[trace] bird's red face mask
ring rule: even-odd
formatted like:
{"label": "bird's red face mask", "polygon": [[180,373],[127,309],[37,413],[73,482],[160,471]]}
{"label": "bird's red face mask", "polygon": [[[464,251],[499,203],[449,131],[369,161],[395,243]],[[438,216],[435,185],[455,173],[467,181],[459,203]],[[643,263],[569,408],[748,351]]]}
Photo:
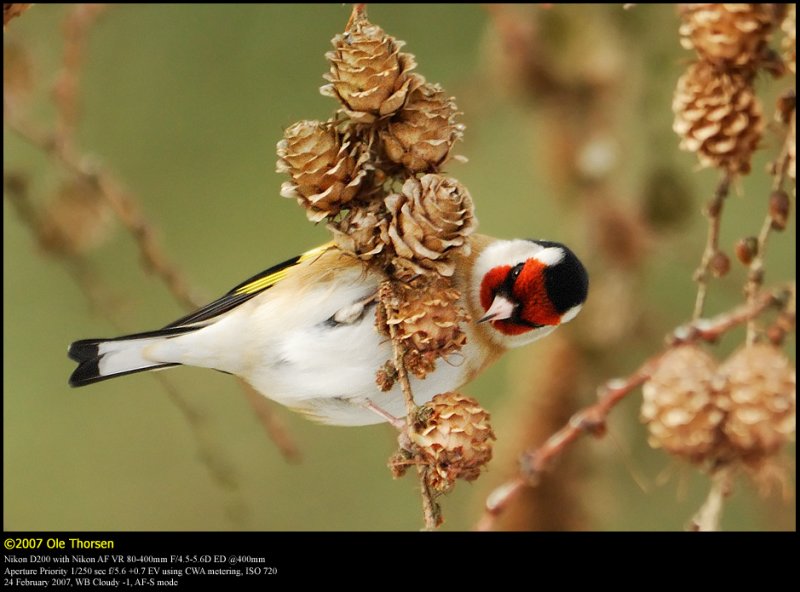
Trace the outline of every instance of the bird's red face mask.
{"label": "bird's red face mask", "polygon": [[560,325],[561,316],[553,305],[547,290],[544,271],[547,265],[535,259],[529,259],[515,266],[499,266],[490,270],[483,279],[480,290],[480,302],[486,312],[479,322],[491,322],[494,328],[507,335],[519,335],[546,326]]}

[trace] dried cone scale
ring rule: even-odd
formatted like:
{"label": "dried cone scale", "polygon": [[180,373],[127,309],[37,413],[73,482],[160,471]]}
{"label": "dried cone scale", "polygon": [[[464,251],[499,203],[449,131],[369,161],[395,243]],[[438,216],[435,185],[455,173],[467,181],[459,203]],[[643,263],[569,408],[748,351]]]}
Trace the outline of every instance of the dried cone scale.
{"label": "dried cone scale", "polygon": [[319,88],[322,94],[336,98],[341,102],[345,114],[356,123],[372,123],[378,119],[392,115],[404,106],[410,92],[425,81],[420,76],[410,72],[416,67],[413,55],[399,51],[404,43],[388,35],[378,26],[370,23],[361,12],[346,32],[335,36],[332,42],[335,49],[325,55],[331,64],[330,73],[323,76],[331,82]]}
{"label": "dried cone scale", "polygon": [[680,149],[696,152],[702,165],[716,167],[732,173],[749,173],[751,156],[760,141],[763,124],[760,104],[747,77],[734,73],[721,73],[704,60],[693,64],[679,80],[673,101],[674,122],[673,129],[681,138]]}
{"label": "dried cone scale", "polygon": [[277,171],[289,174],[293,180],[283,183],[281,190],[282,196],[296,199],[306,210],[308,218],[315,222],[336,214],[359,193],[368,171],[368,154],[354,137],[339,132],[332,122],[303,121],[293,124],[287,129],[277,147],[278,156]]}
{"label": "dried cone scale", "polygon": [[725,415],[716,405],[716,361],[700,347],[693,345],[684,345],[668,351],[664,356],[657,370],[643,388],[644,401],[641,410],[642,420],[648,425],[650,445],[693,462],[701,462],[715,457],[720,447],[719,427]]}
{"label": "dried cone scale", "polygon": [[681,4],[680,9],[682,23],[680,27],[681,43],[684,48],[695,50],[700,58],[714,65],[717,69],[738,68],[753,70],[762,57],[770,34],[778,25],[784,9],[774,4]]}
{"label": "dried cone scale", "polygon": [[391,161],[400,164],[412,172],[427,172],[436,170],[447,161],[454,144],[463,136],[463,126],[454,122],[457,111],[456,105],[451,97],[447,97],[439,85],[426,83],[415,90],[411,95],[408,103],[388,124],[386,128],[380,135],[386,155]]}
{"label": "dried cone scale", "polygon": [[741,349],[727,360],[720,368],[720,373],[725,379],[726,388],[719,404],[725,408],[726,416],[722,429],[729,444],[736,455],[746,461],[755,462],[776,453],[789,441],[794,438],[796,427],[796,373],[786,357],[779,349],[767,344],[757,344]]}
{"label": "dried cone scale", "polygon": [[411,178],[404,183],[401,193],[386,196],[385,203],[391,217],[385,241],[392,245],[397,255],[393,260],[395,276],[401,279],[410,279],[417,275],[435,272],[445,277],[453,276],[454,264],[450,257],[453,252],[469,253],[468,237],[477,226],[471,197],[466,188],[454,179],[434,174],[426,174],[419,179]]}
{"label": "dried cone scale", "polygon": [[378,323],[395,327],[395,333],[405,352],[404,363],[407,370],[422,379],[435,368],[436,358],[447,356],[459,350],[466,341],[466,337],[460,326],[460,322],[468,320],[468,314],[457,304],[460,294],[446,279],[436,276],[423,276],[408,283],[398,282],[384,283],[382,287],[381,300],[386,308],[386,317],[377,319]]}
{"label": "dried cone scale", "polygon": [[436,396],[418,411],[417,420],[410,430],[409,436],[418,449],[422,461],[429,466],[426,479],[429,487],[438,492],[448,492],[455,484],[455,480],[460,478],[469,481],[477,479],[482,469],[492,458],[492,442],[495,438],[490,422],[490,415],[473,399],[454,392],[447,392]]}

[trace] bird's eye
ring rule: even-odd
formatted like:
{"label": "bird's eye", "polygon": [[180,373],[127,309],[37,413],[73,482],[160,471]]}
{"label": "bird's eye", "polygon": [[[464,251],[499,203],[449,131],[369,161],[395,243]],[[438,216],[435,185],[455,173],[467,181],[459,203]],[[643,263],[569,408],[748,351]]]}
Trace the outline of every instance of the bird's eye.
{"label": "bird's eye", "polygon": [[509,278],[511,283],[515,282],[522,270],[524,265],[525,264],[521,263],[512,268],[512,269],[509,274]]}

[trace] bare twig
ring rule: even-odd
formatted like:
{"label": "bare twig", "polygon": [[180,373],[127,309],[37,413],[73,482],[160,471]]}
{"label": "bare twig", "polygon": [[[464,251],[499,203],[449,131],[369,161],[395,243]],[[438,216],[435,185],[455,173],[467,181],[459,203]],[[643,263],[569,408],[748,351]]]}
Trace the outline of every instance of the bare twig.
{"label": "bare twig", "polygon": [[[388,322],[387,326],[390,334],[393,350],[394,365],[397,372],[397,379],[403,393],[407,411],[406,429],[411,429],[414,423],[418,408],[414,400],[407,370],[404,363],[404,347],[398,335],[396,325]],[[428,485],[427,475],[428,467],[423,463],[413,463],[416,465],[417,473],[420,484],[421,495],[425,525],[425,530],[433,530],[443,522],[441,512]],[[386,304],[382,301],[380,305],[384,307],[386,317],[389,313]],[[392,291],[380,290],[380,294],[388,294]]]}
{"label": "bare twig", "polygon": [[266,398],[259,393],[251,386],[241,379],[238,380],[253,410],[270,438],[281,452],[285,459],[291,462],[299,462],[303,459],[299,448],[281,419]]}
{"label": "bare twig", "polygon": [[796,331],[796,284],[793,283],[790,287],[790,294],[786,305],[781,311],[776,319],[766,331],[766,335],[774,345],[778,346],[782,344],[787,334]]}
{"label": "bare twig", "polygon": [[107,8],[105,4],[95,4],[79,3],[72,6],[63,24],[64,44],[61,69],[57,75],[53,87],[53,103],[56,108],[55,139],[63,151],[70,151],[74,149],[74,138],[79,116],[79,93],[82,71],[91,28]]}
{"label": "bare twig", "polygon": [[62,150],[54,137],[10,117],[6,123],[11,131],[27,142],[60,161],[73,174],[96,189],[112,208],[134,239],[139,248],[144,268],[162,280],[169,290],[182,306],[192,309],[200,306],[200,302],[190,292],[182,275],[175,264],[169,260],[155,236],[152,226],[140,211],[137,201],[129,194],[123,190],[120,183],[106,170],[92,165],[88,159],[78,157],[70,152]]}
{"label": "bare twig", "polygon": [[691,531],[716,531],[720,530],[720,524],[725,498],[731,494],[733,489],[733,479],[735,475],[735,468],[731,466],[724,466],[715,470],[711,478],[712,482],[709,493],[704,503],[692,519],[687,529]]}
{"label": "bare twig", "polygon": [[[766,249],[768,240],[772,227],[771,217],[768,212],[765,218],[758,236],[756,253],[749,266],[747,280],[745,284],[744,291],[748,302],[752,302],[757,296],[764,279],[764,259],[763,254]],[[756,335],[756,322],[754,318],[748,321],[746,343],[749,345],[755,342]]]}
{"label": "bare twig", "polygon": [[[235,490],[238,486],[234,470],[225,458],[219,454],[218,447],[202,429],[202,416],[172,384],[169,380],[159,374],[153,374],[154,378],[159,382],[173,404],[181,414],[193,433],[201,459],[214,480],[229,490]],[[60,259],[90,303],[93,311],[99,312],[109,323],[120,331],[125,330],[117,320],[117,313],[108,303],[108,297],[102,293],[100,282],[85,258],[77,253],[59,252]],[[30,199],[25,179],[16,175],[6,175],[5,182],[6,194],[22,221],[41,245],[48,238],[47,233],[60,232],[58,227],[47,228]],[[237,509],[243,504],[239,501],[234,502]],[[238,511],[230,513],[235,516],[242,513]]]}
{"label": "bare twig", "polygon": [[604,436],[606,429],[606,420],[611,410],[624,398],[641,385],[650,377],[660,361],[663,352],[651,357],[627,378],[610,380],[598,389],[597,394],[599,401],[595,404],[580,411],[573,415],[565,426],[553,435],[538,449],[524,453],[520,461],[520,469],[527,482],[532,485],[538,484],[544,471],[550,468],[553,463],[564,451],[572,443],[585,433],[600,437]]}
{"label": "bare twig", "polygon": [[358,21],[367,17],[366,10],[366,3],[354,3],[351,14],[347,23],[345,27],[345,31],[349,31],[355,24]]}
{"label": "bare twig", "polygon": [[[744,289],[745,295],[748,302],[752,302],[756,297],[764,281],[764,263],[768,240],[771,232],[774,228],[772,212],[768,211],[762,224],[757,240],[755,255],[749,265],[747,280]],[[774,165],[773,193],[782,191],[785,182],[789,160],[789,154],[791,137],[787,134],[779,156]],[[750,345],[756,341],[756,324],[754,319],[748,323],[746,344]],[[793,111],[788,125],[792,126],[797,112]]]}
{"label": "bare twig", "polygon": [[[32,125],[7,117],[6,125],[21,138],[60,162],[74,175],[96,189],[99,196],[111,207],[138,245],[143,267],[161,279],[175,299],[186,309],[195,309],[201,305],[200,300],[193,296],[176,264],[170,261],[157,239],[152,226],[142,213],[134,196],[126,192],[110,172],[92,165],[89,160],[78,156],[72,148],[72,141],[56,141],[56,137],[36,129]],[[277,416],[261,402],[256,406],[251,392],[245,389],[247,395],[268,435],[289,461],[298,461],[300,457],[298,448]],[[87,280],[91,276],[87,274],[86,268],[73,257],[70,264],[70,270],[91,303],[97,301],[96,291]],[[28,224],[40,240],[43,232],[41,225],[34,213],[35,209],[28,203]],[[69,127],[63,129],[69,132]]]}
{"label": "bare twig", "polygon": [[[480,530],[491,530],[497,518],[524,487],[535,487],[539,482],[543,474],[567,448],[581,436],[587,433],[599,437],[605,434],[607,417],[616,405],[650,378],[668,349],[666,349],[649,358],[627,377],[609,381],[597,389],[598,402],[574,414],[564,426],[537,449],[527,451],[521,456],[519,474],[493,491],[488,497],[485,506],[485,513],[476,526]],[[761,315],[768,309],[787,305],[792,287],[782,287],[760,295],[754,302],[745,304],[709,320],[697,319],[687,325],[676,328],[668,338],[668,348],[683,344],[701,341],[713,342],[733,328]]]}
{"label": "bare twig", "polygon": [[703,310],[707,294],[710,268],[712,262],[719,251],[719,237],[723,207],[730,188],[731,176],[729,172],[724,172],[712,198],[706,208],[705,213],[709,220],[709,227],[706,244],[700,264],[693,277],[698,284],[698,288],[694,310],[693,319],[699,319],[703,314]]}
{"label": "bare twig", "polygon": [[426,465],[417,462],[416,466],[421,489],[421,497],[425,522],[425,526],[424,530],[433,530],[442,524],[443,520],[440,505],[436,502],[433,494],[428,485],[427,472],[431,469]]}
{"label": "bare twig", "polygon": [[[64,236],[61,228],[56,225],[47,226],[40,213],[34,206],[29,196],[27,179],[20,175],[12,173],[4,175],[4,182],[5,194],[16,211],[20,219],[27,227],[40,245],[56,243],[65,244],[68,239]],[[58,253],[66,268],[90,304],[90,309],[100,311],[103,316],[109,320],[113,319],[113,310],[110,304],[111,299],[90,266],[84,258],[74,253],[62,250]],[[47,251],[54,254],[53,250]]]}
{"label": "bare twig", "polygon": [[402,343],[398,336],[396,325],[387,323],[393,347],[393,362],[397,372],[397,378],[404,396],[407,412],[407,425],[409,426],[413,424],[418,408],[414,400],[412,391],[408,377],[408,373],[405,367],[404,360],[405,351]]}
{"label": "bare twig", "polygon": [[19,16],[27,10],[31,5],[31,3],[4,3],[3,8],[4,29],[11,20]]}

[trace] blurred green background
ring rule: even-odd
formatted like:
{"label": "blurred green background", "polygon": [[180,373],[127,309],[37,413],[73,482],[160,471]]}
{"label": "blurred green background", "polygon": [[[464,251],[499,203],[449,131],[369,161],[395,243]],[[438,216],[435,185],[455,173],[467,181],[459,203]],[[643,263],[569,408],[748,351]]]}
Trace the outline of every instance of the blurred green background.
{"label": "blurred green background", "polygon": [[[274,409],[302,452],[302,463],[288,463],[269,439],[232,376],[184,367],[161,374],[191,407],[195,419],[190,422],[161,382],[144,373],[73,391],[65,384],[73,366],[65,352],[71,340],[158,328],[184,313],[160,281],[143,273],[135,243],[118,225],[86,258],[101,288],[114,301],[116,324],[93,310],[61,259],[46,254],[4,198],[4,527],[8,530],[414,530],[423,524],[414,477],[393,481],[385,464],[395,445],[388,425],[345,429],[317,425],[274,405]],[[275,145],[288,125],[299,119],[327,119],[337,105],[318,93],[332,36],[343,30],[351,9],[348,5],[133,5],[108,8],[90,32],[80,88],[81,114],[77,145],[123,181],[155,228],[167,255],[176,262],[202,300],[210,300],[256,272],[327,240],[326,228],[309,224],[295,202],[277,195],[283,178],[275,172]],[[619,191],[619,207],[637,209],[658,167],[677,172],[673,207],[686,214],[668,232],[650,233],[632,299],[647,318],[648,333],[628,347],[618,344],[604,379],[627,373],[659,348],[663,334],[690,317],[695,293],[691,278],[705,240],[705,222],[700,213],[718,178],[712,170],[697,172],[695,155],[680,153],[671,130],[671,90],[691,56],[679,47],[674,6],[640,6],[624,12],[620,6],[556,7],[529,12],[544,45],[556,53],[555,70],[576,78],[608,51],[615,80],[607,97],[614,159],[605,185]],[[467,164],[452,163],[447,170],[471,190],[482,232],[501,237],[541,237],[568,242],[579,254],[590,248],[591,217],[574,204],[582,199],[581,183],[559,183],[551,168],[561,110],[554,112],[508,83],[491,11],[480,5],[370,5],[369,18],[406,44],[419,63],[417,71],[455,95],[467,129],[457,152],[470,158]],[[648,447],[635,393],[614,412],[608,438],[582,440],[568,455],[581,455],[582,472],[571,493],[587,514],[581,528],[604,530],[680,530],[704,500],[708,479]],[[536,395],[536,379],[522,388],[514,376],[537,364],[550,346],[547,339],[507,356],[463,391],[480,399],[495,419],[499,457],[475,484],[462,483],[442,501],[446,530],[470,529],[478,520],[487,491],[510,476],[519,447],[509,438],[521,396]],[[22,49],[31,66],[30,83],[14,112],[44,128],[53,122],[49,93],[60,62],[67,5],[37,5],[9,25],[4,36],[4,54]],[[794,464],[790,465],[788,498],[775,492],[764,498],[741,479],[723,517],[724,529],[794,530]],[[768,135],[750,176],[737,185],[724,220],[722,243],[728,249],[737,238],[759,231],[770,181],[763,169],[780,142]],[[5,127],[4,170],[29,179],[31,198],[43,208],[67,173]],[[766,282],[794,278],[796,233],[793,214],[789,230],[771,240]],[[739,302],[744,270],[734,261],[732,274],[713,284],[707,311],[717,313]],[[771,97],[791,83],[764,81],[765,96]],[[582,406],[593,401],[592,387],[575,395]],[[735,348],[735,337],[721,343],[722,353]],[[581,316],[562,332],[580,331]],[[545,478],[559,480],[558,466]],[[795,360],[793,337],[787,350]]]}

